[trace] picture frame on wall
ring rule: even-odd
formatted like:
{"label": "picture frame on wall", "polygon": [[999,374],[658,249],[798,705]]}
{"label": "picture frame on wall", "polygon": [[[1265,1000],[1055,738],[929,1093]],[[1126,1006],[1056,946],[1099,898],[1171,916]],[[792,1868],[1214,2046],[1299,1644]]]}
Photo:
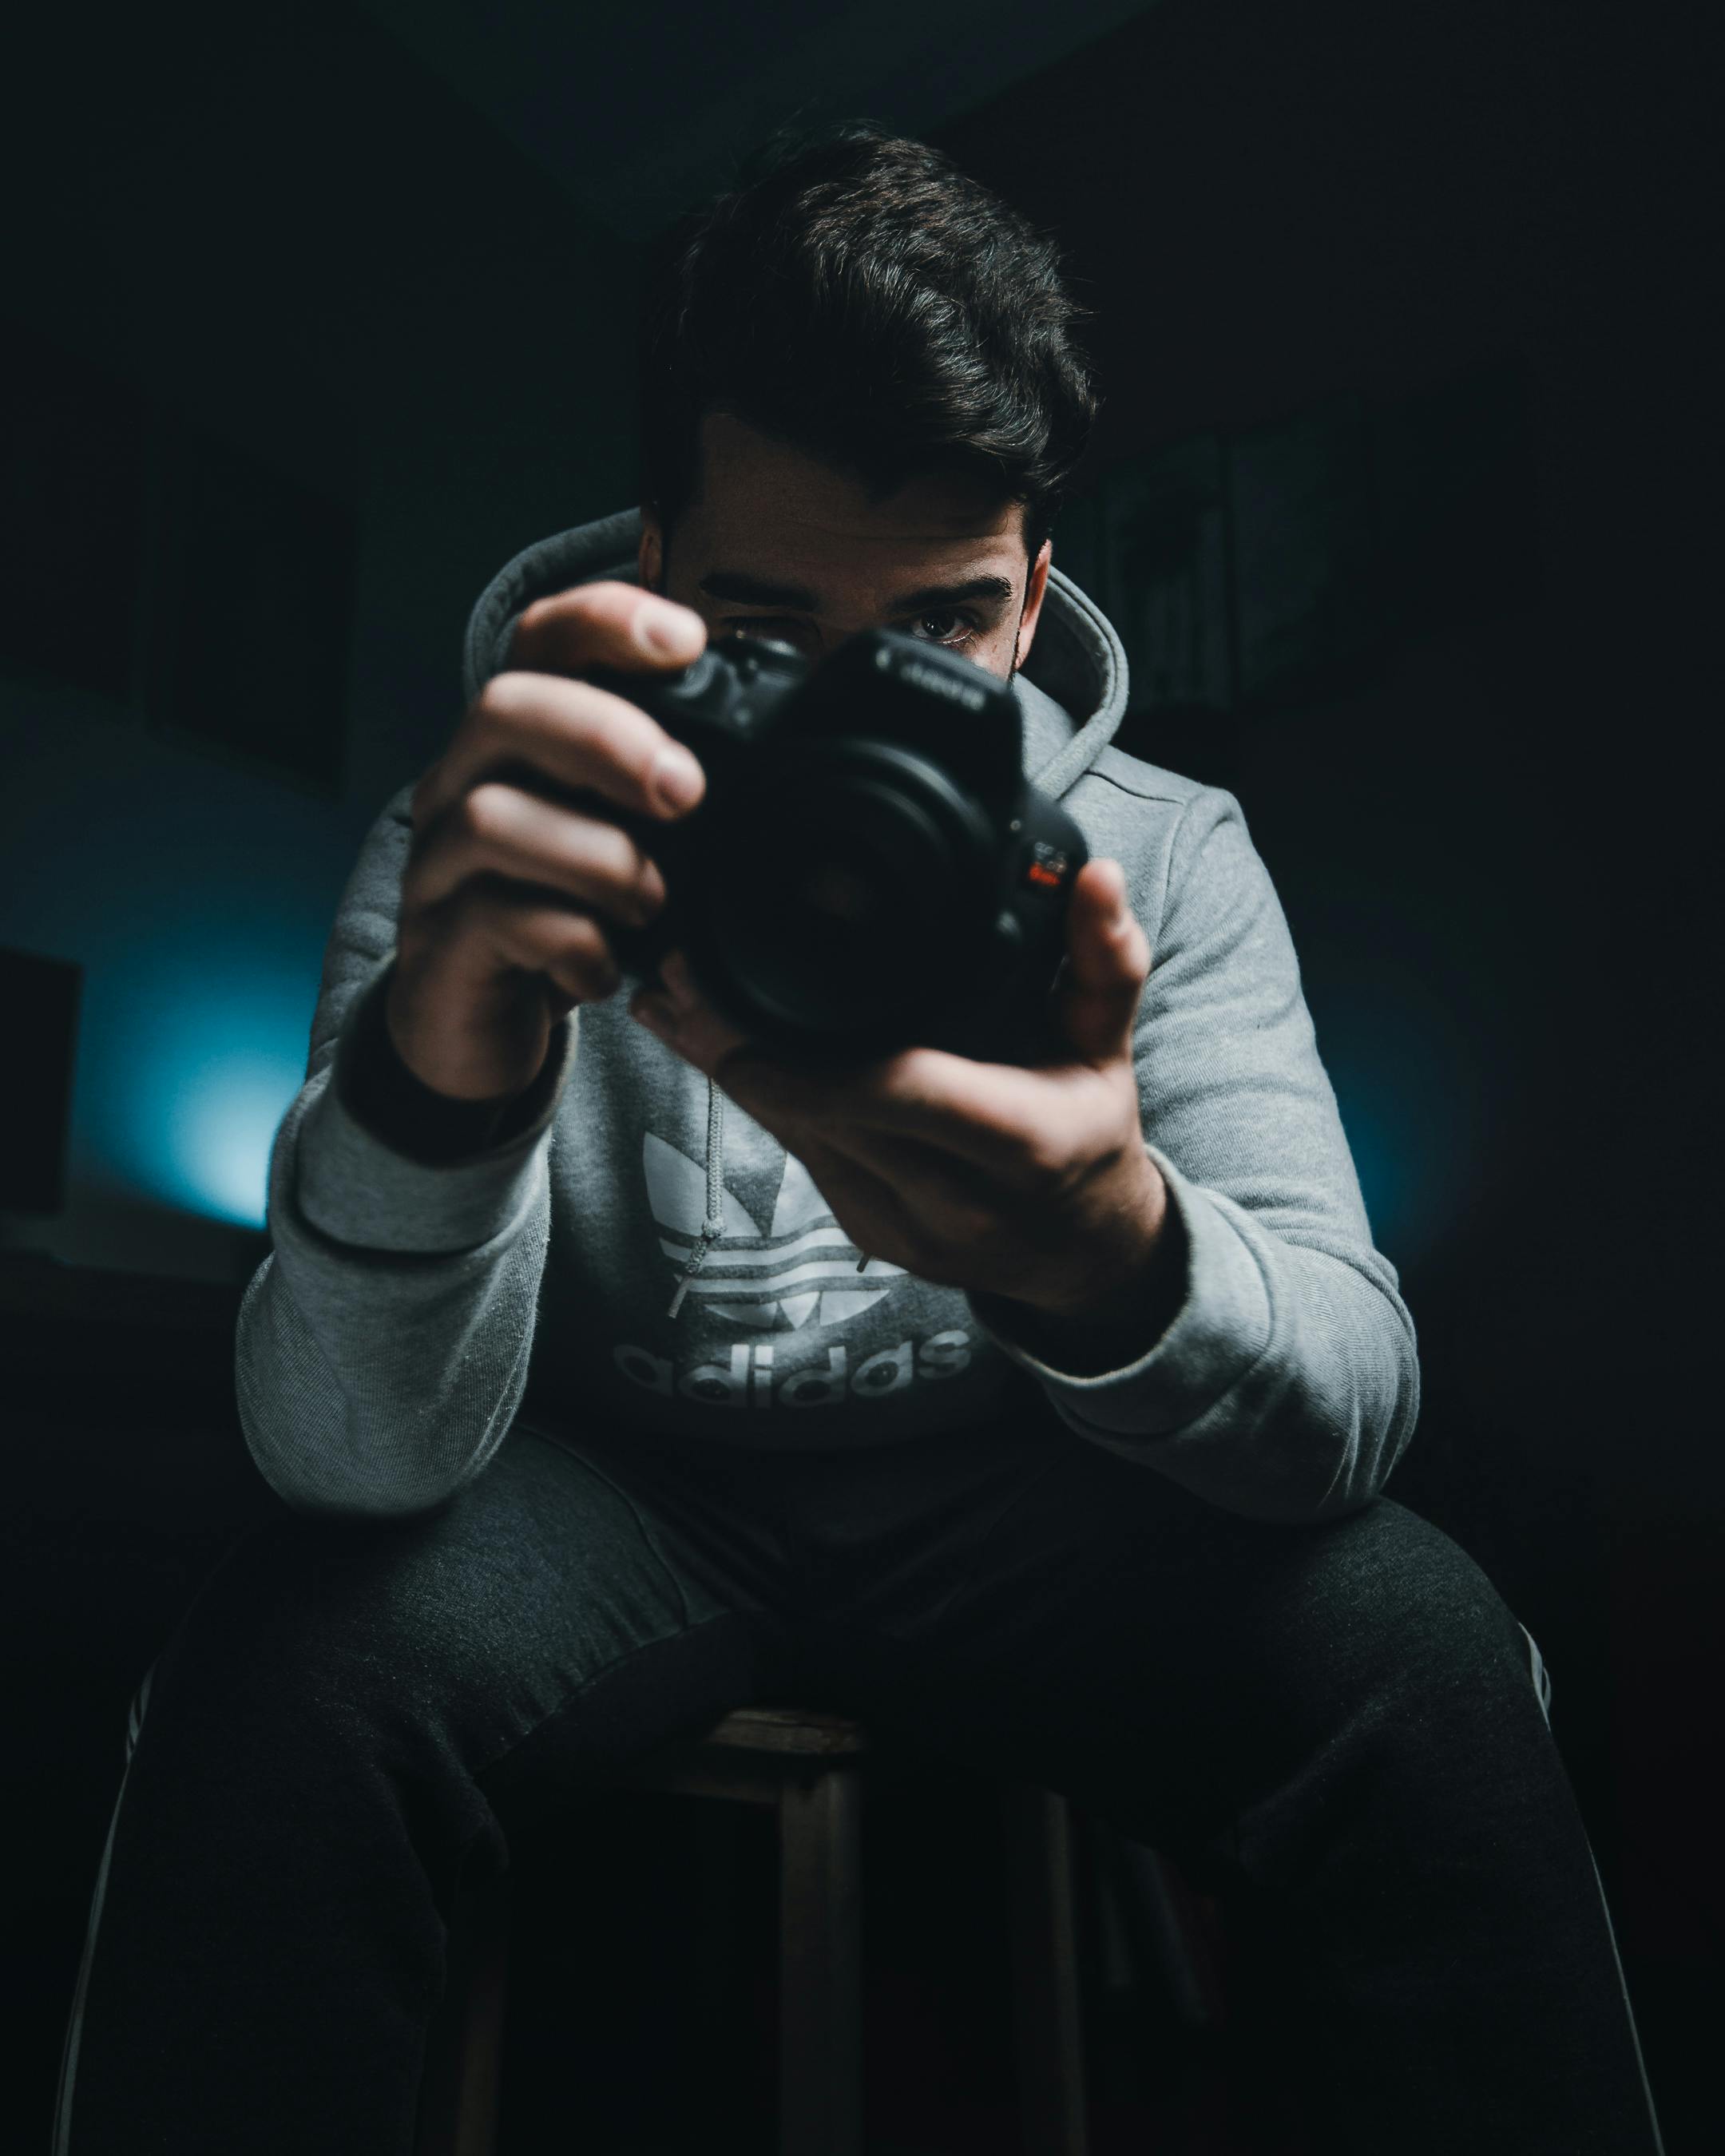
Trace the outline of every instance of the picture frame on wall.
{"label": "picture frame on wall", "polygon": [[135,388],[28,323],[0,319],[0,670],[13,680],[46,681],[88,690],[122,708],[133,700],[138,625],[146,418],[145,400]]}
{"label": "picture frame on wall", "polygon": [[1100,597],[1125,646],[1129,673],[1129,706],[1133,711],[1221,713],[1233,709],[1235,697],[1230,619],[1230,540],[1226,454],[1220,438],[1207,434],[1122,461],[1108,470],[1100,490],[1099,535],[1104,566]]}
{"label": "picture frame on wall", "polygon": [[1132,713],[1250,715],[1296,709],[1347,696],[1373,678],[1400,640],[1453,629],[1534,603],[1541,588],[1532,423],[1525,379],[1512,362],[1481,367],[1381,404],[1351,391],[1239,434],[1196,436],[1111,465],[1087,499],[1063,512],[1056,547],[1112,620],[1127,652]]}
{"label": "picture frame on wall", "polygon": [[1227,453],[1229,520],[1232,540],[1234,661],[1240,708],[1247,711],[1322,701],[1353,688],[1368,673],[1386,636],[1378,593],[1367,416],[1363,398],[1348,394],[1230,439]]}
{"label": "picture frame on wall", "polygon": [[1103,603],[1105,564],[1101,533],[1101,505],[1099,493],[1093,490],[1066,498],[1060,510],[1052,530],[1051,569],[1060,572],[1094,602]]}
{"label": "picture frame on wall", "polygon": [[259,765],[324,798],[340,798],[347,751],[348,660],[357,569],[357,524],[351,506],[198,426],[30,324],[0,318],[0,676],[18,684],[88,691],[111,710],[228,761]]}
{"label": "picture frame on wall", "polygon": [[151,615],[146,672],[146,700],[151,727],[234,762],[265,766],[322,798],[339,798],[343,782],[357,539],[352,510],[224,440],[177,418],[164,418],[156,445]]}

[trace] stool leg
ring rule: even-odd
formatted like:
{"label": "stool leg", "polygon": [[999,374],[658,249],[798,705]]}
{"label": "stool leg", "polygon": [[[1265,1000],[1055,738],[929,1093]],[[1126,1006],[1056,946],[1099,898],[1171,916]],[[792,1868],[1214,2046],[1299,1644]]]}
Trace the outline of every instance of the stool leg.
{"label": "stool leg", "polygon": [[1070,1814],[1065,1799],[1054,1793],[1026,1785],[1013,1785],[1004,1792],[1012,1889],[1014,1999],[1024,2156],[1086,2156],[1087,2140],[1081,2020],[1078,1992]]}
{"label": "stool leg", "polygon": [[464,1886],[452,1922],[449,1987],[429,2032],[426,2066],[415,2156],[494,2156],[497,2141],[506,1974],[508,1907],[506,1882],[501,1880],[481,1886]]}
{"label": "stool leg", "polygon": [[737,2052],[747,2043],[749,2029],[736,1977],[739,1939],[739,1885],[740,1841],[752,1805],[706,1800],[693,1805],[693,1826],[700,1861],[699,1881],[694,1906],[691,1994],[696,2005],[693,2063],[702,2086],[716,2092],[732,2091],[737,2084]]}
{"label": "stool leg", "polygon": [[855,1772],[835,1769],[804,1781],[788,1780],[780,1795],[780,2156],[860,2156],[862,2145],[860,2030],[860,1784]]}

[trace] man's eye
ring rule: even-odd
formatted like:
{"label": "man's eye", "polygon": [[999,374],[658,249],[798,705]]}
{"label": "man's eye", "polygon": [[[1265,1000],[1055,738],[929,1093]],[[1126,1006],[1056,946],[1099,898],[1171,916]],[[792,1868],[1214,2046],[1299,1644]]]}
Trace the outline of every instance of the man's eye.
{"label": "man's eye", "polygon": [[937,627],[936,633],[924,639],[957,648],[972,640],[974,634],[974,624],[956,609],[944,609],[926,613],[917,618],[915,630],[924,630],[941,623],[957,627],[960,634],[941,634]]}
{"label": "man's eye", "polygon": [[783,641],[796,645],[809,635],[808,624],[798,621],[760,616],[726,619],[721,626],[726,632]]}

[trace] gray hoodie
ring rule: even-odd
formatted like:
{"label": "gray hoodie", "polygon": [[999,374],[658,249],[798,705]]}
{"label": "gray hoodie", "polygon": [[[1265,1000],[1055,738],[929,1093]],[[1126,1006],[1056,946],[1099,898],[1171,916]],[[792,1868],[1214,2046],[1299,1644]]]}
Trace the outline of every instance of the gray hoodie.
{"label": "gray hoodie", "polygon": [[[577,1435],[595,1418],[752,1447],[856,1446],[988,1422],[1036,1385],[1077,1434],[1228,1510],[1264,1519],[1312,1520],[1358,1507],[1376,1493],[1413,1430],[1419,1395],[1414,1332],[1391,1266],[1375,1250],[1281,908],[1233,798],[1143,762],[1111,745],[1127,701],[1124,653],[1099,608],[1055,569],[1017,694],[1024,714],[1024,771],[1078,822],[1091,854],[1119,860],[1153,955],[1132,1043],[1144,1135],[1183,1224],[1188,1268],[1183,1301],[1168,1329],[1117,1370],[1078,1376],[1039,1360],[1010,1302],[932,1284],[855,1249],[802,1163],[696,1070],[628,1018],[624,995],[577,1009],[557,1028],[541,1077],[489,1140],[454,1158],[430,1157],[393,1119],[374,1070],[410,828],[410,784],[385,804],[346,886],[326,951],[305,1083],[275,1135],[268,1187],[271,1250],[247,1289],[237,1329],[237,1394],[246,1439],[264,1476],[290,1504],[310,1512],[388,1516],[433,1507],[480,1473],[516,1419]],[[557,534],[506,564],[474,608],[465,654],[467,696],[506,665],[515,619],[531,598],[602,578],[635,582],[636,511]]]}

